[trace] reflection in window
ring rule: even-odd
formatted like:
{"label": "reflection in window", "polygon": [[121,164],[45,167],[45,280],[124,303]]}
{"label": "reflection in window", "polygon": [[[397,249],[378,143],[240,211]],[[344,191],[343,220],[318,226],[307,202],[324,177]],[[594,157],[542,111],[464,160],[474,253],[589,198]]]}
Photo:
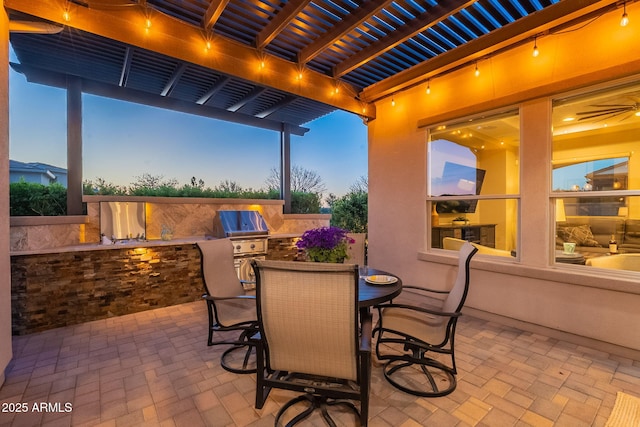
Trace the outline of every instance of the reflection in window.
{"label": "reflection in window", "polygon": [[510,111],[505,113],[432,128],[429,133],[428,158],[427,197],[431,214],[431,247],[455,250],[466,240],[480,247],[480,253],[512,258],[516,252],[518,220],[519,164],[519,116],[517,111]]}
{"label": "reflection in window", "polygon": [[628,185],[628,171],[629,157],[618,157],[620,158],[601,159],[588,161],[572,162],[568,164],[554,165],[553,174],[553,185],[554,191],[595,191],[626,190]]}
{"label": "reflection in window", "polygon": [[555,263],[582,264],[589,268],[640,271],[640,163],[635,152],[640,142],[640,118],[635,100],[640,92],[640,81],[598,90],[572,97],[563,97],[553,102],[553,152],[552,195],[551,202],[555,202],[556,212],[555,225]]}

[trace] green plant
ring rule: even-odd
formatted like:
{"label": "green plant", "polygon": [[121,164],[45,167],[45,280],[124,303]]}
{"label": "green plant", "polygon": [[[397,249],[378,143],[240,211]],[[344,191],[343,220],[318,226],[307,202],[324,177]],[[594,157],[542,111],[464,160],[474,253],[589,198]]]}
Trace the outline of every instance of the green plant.
{"label": "green plant", "polygon": [[66,215],[67,195],[65,187],[57,183],[47,186],[37,183],[31,183],[23,181],[10,184],[10,216],[51,216]]}
{"label": "green plant", "polygon": [[368,229],[368,193],[363,191],[353,191],[340,198],[333,201],[331,205],[331,225],[343,228],[349,230],[354,233],[367,233]]}

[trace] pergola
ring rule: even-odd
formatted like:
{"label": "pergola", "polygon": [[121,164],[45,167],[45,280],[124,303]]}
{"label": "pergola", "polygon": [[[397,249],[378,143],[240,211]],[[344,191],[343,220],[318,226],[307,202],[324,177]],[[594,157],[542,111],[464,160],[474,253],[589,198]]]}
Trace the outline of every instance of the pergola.
{"label": "pergola", "polygon": [[527,42],[534,48],[537,38],[622,6],[611,0],[476,0],[414,1],[291,0],[280,2],[250,0],[4,0],[10,19],[11,43],[20,63],[11,65],[31,81],[68,90],[68,122],[69,214],[81,213],[82,177],[82,92],[274,130],[281,133],[281,173],[286,212],[290,206],[289,175],[289,135],[303,135],[308,130],[302,126],[337,109],[360,115],[365,123],[376,118],[375,103],[402,90],[422,84],[428,87],[430,80]]}

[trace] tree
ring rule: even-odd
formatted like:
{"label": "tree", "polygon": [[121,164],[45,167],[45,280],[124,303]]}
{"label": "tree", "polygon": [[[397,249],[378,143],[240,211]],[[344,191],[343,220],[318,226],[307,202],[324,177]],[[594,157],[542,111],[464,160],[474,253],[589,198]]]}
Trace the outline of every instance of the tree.
{"label": "tree", "polygon": [[350,186],[350,192],[354,192],[355,193],[359,192],[368,193],[368,177],[364,175],[360,176],[356,182]]}
{"label": "tree", "polygon": [[163,187],[171,187],[175,188],[178,187],[178,181],[175,179],[163,180],[164,176],[162,175],[152,175],[148,173],[144,173],[140,176],[137,176],[135,181],[131,184],[131,191],[136,193],[136,190],[156,190]]}
{"label": "tree", "polygon": [[353,191],[334,201],[332,209],[331,225],[342,228],[354,233],[367,233],[368,227],[368,193],[361,191]]}
{"label": "tree", "polygon": [[215,188],[215,191],[233,193],[241,193],[244,191],[242,187],[237,183],[235,181],[226,180],[222,181],[221,181],[219,185]]}
{"label": "tree", "polygon": [[[320,176],[317,172],[303,168],[295,164],[291,169],[291,191],[294,192],[311,193],[320,194],[327,190]],[[279,190],[281,181],[280,174],[280,170],[277,168],[272,168],[268,177],[265,182],[268,190]]]}

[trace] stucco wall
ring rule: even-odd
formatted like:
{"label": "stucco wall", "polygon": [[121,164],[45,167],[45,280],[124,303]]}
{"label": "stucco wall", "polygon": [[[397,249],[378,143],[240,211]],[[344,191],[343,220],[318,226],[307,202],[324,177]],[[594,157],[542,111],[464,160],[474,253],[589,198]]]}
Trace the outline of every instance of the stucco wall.
{"label": "stucco wall", "polygon": [[[474,77],[472,67],[461,69],[451,74],[434,78],[430,82],[431,94],[425,94],[426,84],[394,94],[395,107],[388,98],[376,102],[377,119],[369,123],[369,264],[400,274],[405,283],[444,289],[451,283],[455,272],[453,255],[426,249],[426,130],[428,125],[509,106],[520,106],[521,124],[521,160],[519,260],[499,260],[477,256],[472,265],[472,284],[467,306],[477,310],[633,349],[640,350],[640,330],[623,326],[640,324],[640,288],[637,278],[612,274],[605,277],[580,266],[553,265],[549,197],[551,157],[551,135],[550,124],[552,95],[640,73],[640,52],[637,48],[640,26],[621,28],[619,24],[620,14],[616,11],[602,17],[582,29],[539,38],[540,57],[533,58],[529,44],[479,62],[480,76]],[[640,15],[640,5],[628,6],[628,14]]]}
{"label": "stucco wall", "polygon": [[[0,211],[9,212],[9,127],[8,82],[9,59],[8,40],[8,18],[3,7],[0,13]],[[4,344],[0,348],[0,386],[4,381],[4,372],[12,356],[11,331],[11,287],[9,247],[9,220],[8,215],[0,215],[0,342]]]}

